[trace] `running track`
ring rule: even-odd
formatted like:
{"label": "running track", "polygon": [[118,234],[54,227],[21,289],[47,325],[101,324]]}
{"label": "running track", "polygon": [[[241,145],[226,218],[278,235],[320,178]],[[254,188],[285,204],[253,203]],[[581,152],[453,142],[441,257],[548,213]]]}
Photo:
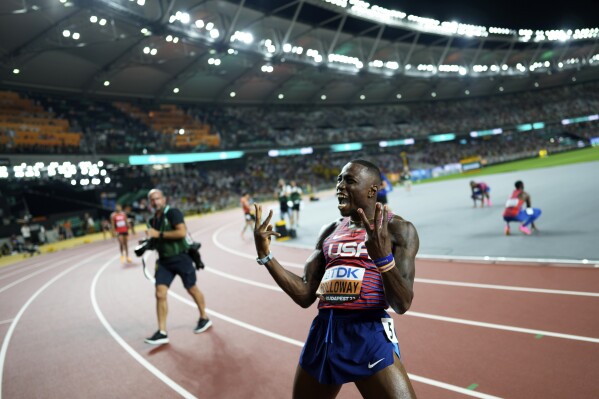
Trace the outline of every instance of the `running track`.
{"label": "running track", "polygon": [[[130,266],[119,265],[116,241],[108,240],[36,257],[0,269],[0,398],[126,397],[189,398],[289,398],[299,352],[317,308],[301,309],[277,288],[267,272],[255,263],[254,242],[239,238],[242,217],[239,209],[187,220],[194,237],[204,243],[202,253],[208,268],[199,273],[199,285],[205,293],[214,328],[198,336],[191,332],[197,320],[196,309],[177,279],[169,297],[169,345],[154,347],[144,344],[142,339],[156,330],[153,285],[143,277],[139,260]],[[419,398],[599,398],[599,269],[591,267],[534,266],[514,263],[495,264],[417,259],[416,299],[406,316],[393,314],[404,361]],[[309,249],[275,244],[272,251],[285,266],[300,274]],[[354,385],[345,385],[339,398],[360,398]]]}

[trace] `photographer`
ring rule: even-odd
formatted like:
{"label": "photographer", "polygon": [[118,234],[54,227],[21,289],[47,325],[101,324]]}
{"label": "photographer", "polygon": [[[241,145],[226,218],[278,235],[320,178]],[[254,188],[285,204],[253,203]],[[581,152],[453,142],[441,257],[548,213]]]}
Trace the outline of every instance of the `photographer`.
{"label": "photographer", "polygon": [[166,320],[168,311],[167,298],[168,289],[175,276],[179,274],[185,288],[195,301],[200,314],[200,318],[194,332],[201,333],[208,329],[213,323],[207,317],[205,310],[205,303],[204,296],[196,284],[196,271],[191,258],[187,253],[189,246],[186,240],[187,230],[181,210],[167,206],[165,197],[160,189],[152,189],[148,194],[148,198],[155,211],[154,216],[150,219],[147,234],[151,241],[148,249],[155,249],[158,253],[155,276],[155,293],[157,302],[156,306],[158,322],[158,330],[153,336],[146,339],[146,343],[156,345],[168,343],[168,339],[166,327]]}

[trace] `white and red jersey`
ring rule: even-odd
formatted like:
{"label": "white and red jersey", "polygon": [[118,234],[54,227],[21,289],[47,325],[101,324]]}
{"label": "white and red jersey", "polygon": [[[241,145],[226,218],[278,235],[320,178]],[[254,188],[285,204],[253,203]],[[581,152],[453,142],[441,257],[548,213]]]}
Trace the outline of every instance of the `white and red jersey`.
{"label": "white and red jersey", "polygon": [[523,190],[517,189],[516,191],[515,189],[506,203],[505,208],[503,215],[505,217],[514,217],[518,215],[524,202],[520,197]]}
{"label": "white and red jersey", "polygon": [[[389,307],[385,297],[381,274],[369,256],[365,245],[366,229],[349,229],[350,217],[343,219],[336,229],[324,240],[323,249],[326,262],[326,269],[317,292],[320,299],[318,309],[334,308],[339,309],[385,309]],[[393,218],[390,213],[389,219]]]}
{"label": "white and red jersey", "polygon": [[127,233],[128,231],[128,221],[127,216],[125,212],[114,212],[111,216],[112,221],[114,226],[117,233]]}
{"label": "white and red jersey", "polygon": [[244,214],[250,214],[251,212],[250,201],[242,197],[240,200],[240,203],[243,210]]}

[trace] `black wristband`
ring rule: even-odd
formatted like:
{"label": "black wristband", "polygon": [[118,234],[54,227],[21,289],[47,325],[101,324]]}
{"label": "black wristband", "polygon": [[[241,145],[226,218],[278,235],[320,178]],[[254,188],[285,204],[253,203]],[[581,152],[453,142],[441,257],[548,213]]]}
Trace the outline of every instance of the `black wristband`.
{"label": "black wristband", "polygon": [[164,238],[164,232],[161,231],[159,235],[159,238],[162,239]]}

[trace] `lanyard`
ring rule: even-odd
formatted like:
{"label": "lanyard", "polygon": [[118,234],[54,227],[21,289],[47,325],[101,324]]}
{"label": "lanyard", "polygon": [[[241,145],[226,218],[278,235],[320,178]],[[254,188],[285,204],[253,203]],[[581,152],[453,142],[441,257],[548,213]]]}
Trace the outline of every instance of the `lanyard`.
{"label": "lanyard", "polygon": [[[164,219],[166,218],[166,215],[171,206],[167,205],[164,210],[162,214],[162,223],[160,227],[160,232],[164,232],[164,227],[165,223]],[[155,217],[153,221],[154,227],[155,230],[158,221],[158,218]]]}

